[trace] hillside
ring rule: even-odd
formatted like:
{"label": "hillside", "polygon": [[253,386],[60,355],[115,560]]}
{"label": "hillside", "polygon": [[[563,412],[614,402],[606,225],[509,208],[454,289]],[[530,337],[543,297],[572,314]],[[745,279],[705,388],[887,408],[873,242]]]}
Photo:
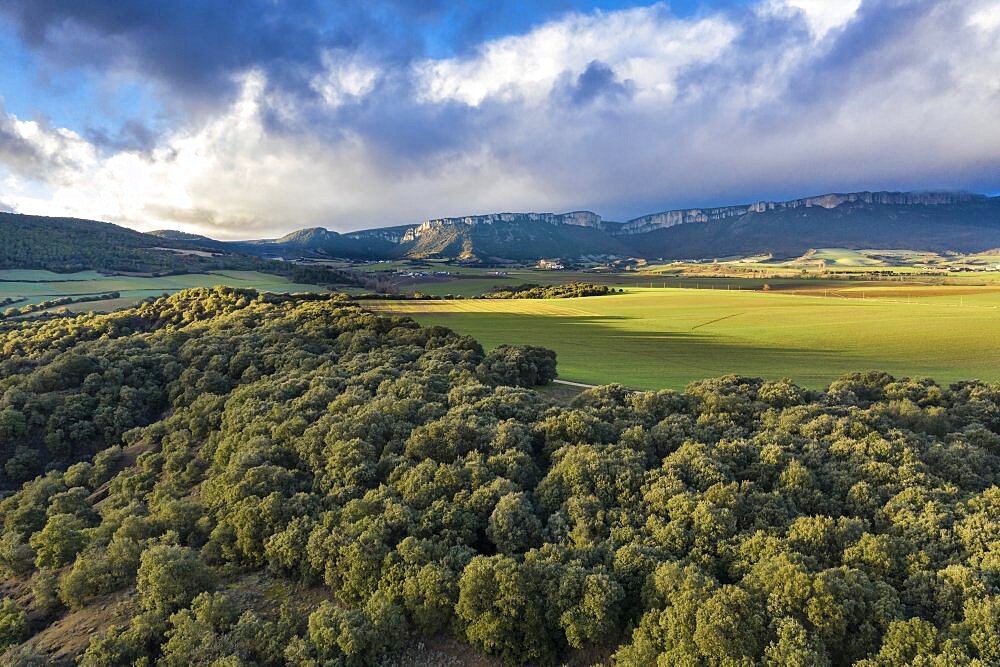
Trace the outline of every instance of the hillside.
{"label": "hillside", "polygon": [[142,233],[110,223],[72,218],[58,218],[7,213],[0,213],[0,269],[43,269],[63,273],[90,269],[107,271],[154,272],[195,269],[218,264],[203,257],[184,255],[155,248],[171,248],[182,251],[203,248],[200,239],[189,239],[174,235],[154,235]]}
{"label": "hillside", "polygon": [[[669,259],[700,258],[767,253],[779,256],[796,256],[814,247],[870,248],[875,247],[972,252],[1000,247],[1000,199],[961,193],[921,193],[863,192],[815,196],[783,202],[765,202],[713,208],[677,210],[645,215],[623,223],[602,220],[598,215],[584,211],[562,214],[538,213],[504,213],[430,220],[417,225],[337,234],[317,227],[255,246],[258,251],[361,258],[437,257],[491,261],[527,261],[555,257],[574,259],[612,255]],[[351,243],[368,242],[362,249]]]}
{"label": "hillside", "polygon": [[396,243],[376,234],[344,235],[322,228],[310,228],[296,231],[277,239],[240,242],[229,242],[229,247],[248,253],[269,256],[306,256],[360,259],[382,259],[400,257],[402,252]]}
{"label": "hillside", "polygon": [[496,223],[475,223],[455,222],[448,220],[425,223],[408,231],[401,240],[400,247],[405,257],[419,258],[442,257],[488,261],[528,261],[548,257],[574,257],[633,254],[630,247],[598,229],[559,222],[548,222],[518,215]]}
{"label": "hillside", "polygon": [[978,198],[940,204],[870,203],[843,203],[831,208],[819,206],[750,211],[730,219],[682,224],[652,230],[630,238],[640,239],[648,253],[669,258],[697,258],[768,253],[781,257],[795,257],[812,248],[839,247],[855,249],[872,248],[902,248],[916,250],[974,252],[1000,247],[1000,198]]}
{"label": "hillside", "polygon": [[[875,373],[846,376],[817,393],[793,385],[731,376],[691,384],[685,391],[633,392],[616,385],[585,391],[568,407],[551,404],[530,388],[555,376],[555,356],[542,348],[499,348],[488,354],[473,339],[399,318],[380,318],[336,295],[280,296],[217,288],[193,290],[109,315],[14,323],[0,332],[5,392],[0,403],[3,487],[19,489],[0,503],[0,648],[3,665],[325,665],[428,664],[427,646],[449,635],[509,664],[584,664],[610,656],[623,667],[657,664],[904,665],[997,665],[1000,598],[996,580],[1000,469],[1000,387],[971,381],[947,387]],[[439,652],[432,662],[457,664]]]}
{"label": "hillside", "polygon": [[587,210],[568,213],[503,213],[429,220],[420,224],[340,233],[317,227],[300,230],[275,239],[222,242],[200,236],[166,230],[143,234],[104,222],[0,213],[0,266],[7,268],[52,268],[61,271],[89,268],[142,271],[180,269],[200,261],[192,257],[178,257],[152,248],[198,249],[268,258],[415,259],[438,258],[502,262],[533,262],[541,258],[590,259],[608,256],[677,259],[769,254],[791,258],[817,247],[866,248],[878,247],[914,250],[976,252],[1000,247],[1000,197],[950,193],[861,192],[818,196],[782,202],[759,202],[737,206],[669,211],[646,215],[623,223],[607,221]]}
{"label": "hillside", "polygon": [[180,241],[193,242],[209,246],[216,246],[223,243],[205,236],[196,234],[166,229],[168,230],[156,230],[146,233],[149,235],[172,241]]}

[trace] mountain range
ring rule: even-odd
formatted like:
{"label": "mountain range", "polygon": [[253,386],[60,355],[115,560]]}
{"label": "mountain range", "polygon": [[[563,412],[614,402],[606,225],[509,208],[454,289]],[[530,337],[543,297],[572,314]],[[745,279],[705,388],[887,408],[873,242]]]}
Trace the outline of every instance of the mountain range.
{"label": "mountain range", "polygon": [[320,228],[302,230],[277,239],[240,244],[247,252],[280,255],[296,253],[358,258],[443,258],[522,261],[543,258],[579,259],[618,256],[671,259],[704,258],[765,253],[793,257],[815,247],[879,248],[971,252],[1000,247],[1000,197],[950,192],[857,192],[831,194],[779,202],[762,202],[722,207],[673,210],[645,215],[623,222],[607,221],[589,210],[564,213],[502,213],[435,219],[412,225],[339,233]]}
{"label": "mountain range", "polygon": [[[427,220],[416,224],[339,233],[319,227],[299,230],[277,239],[226,241],[170,230],[145,234],[101,222],[0,213],[0,261],[11,268],[10,249],[19,250],[18,268],[45,268],[72,255],[74,267],[105,268],[87,257],[88,239],[99,239],[102,254],[112,247],[130,256],[128,266],[136,264],[136,255],[152,248],[170,248],[181,251],[203,250],[268,258],[302,257],[359,259],[440,258],[488,262],[522,262],[548,258],[579,260],[627,257],[654,259],[695,259],[758,254],[793,257],[817,247],[874,248],[974,252],[1000,247],[1000,197],[954,192],[865,192],[829,194],[780,202],[764,201],[732,206],[673,210],[645,215],[623,222],[609,221],[588,210],[563,213],[499,213]],[[25,261],[32,245],[47,246],[46,262]]]}

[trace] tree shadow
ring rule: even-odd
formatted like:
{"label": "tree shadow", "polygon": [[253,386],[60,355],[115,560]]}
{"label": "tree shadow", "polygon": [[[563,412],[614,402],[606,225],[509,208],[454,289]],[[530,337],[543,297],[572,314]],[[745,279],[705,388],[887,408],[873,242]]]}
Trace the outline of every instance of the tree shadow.
{"label": "tree shadow", "polygon": [[[877,368],[890,370],[900,365],[898,360],[880,360],[834,348],[794,347],[754,343],[741,338],[699,329],[686,331],[628,330],[622,324],[635,318],[620,316],[571,316],[543,317],[510,313],[463,313],[433,314],[434,322],[473,336],[487,347],[505,343],[542,345],[557,351],[560,378],[594,383],[616,382],[642,388],[680,388],[692,381],[732,373],[774,379],[786,376],[805,386],[824,387],[832,380],[847,373]],[[418,315],[417,320],[426,321],[429,317]]]}

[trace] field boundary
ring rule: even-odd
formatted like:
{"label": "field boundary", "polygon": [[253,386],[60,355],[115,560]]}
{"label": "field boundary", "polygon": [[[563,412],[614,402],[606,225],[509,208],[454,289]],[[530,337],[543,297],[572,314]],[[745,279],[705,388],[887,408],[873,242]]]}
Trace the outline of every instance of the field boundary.
{"label": "field boundary", "polygon": [[558,384],[576,387],[588,389],[596,388],[598,385],[589,384],[572,381],[556,379],[552,382]]}

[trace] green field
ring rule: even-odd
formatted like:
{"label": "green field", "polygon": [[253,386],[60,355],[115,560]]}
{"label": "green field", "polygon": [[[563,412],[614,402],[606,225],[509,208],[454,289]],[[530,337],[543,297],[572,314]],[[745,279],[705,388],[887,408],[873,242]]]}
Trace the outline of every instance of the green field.
{"label": "green field", "polygon": [[443,325],[475,337],[488,348],[504,343],[540,344],[558,351],[560,378],[589,383],[619,382],[637,388],[680,388],[692,380],[732,373],[770,378],[790,377],[805,386],[820,387],[842,374],[864,370],[883,370],[899,376],[928,376],[945,383],[962,379],[1000,380],[1000,293],[995,289],[885,287],[880,290],[833,296],[727,290],[635,288],[622,295],[552,300],[385,302],[371,304],[375,309],[410,315],[423,324]]}
{"label": "green field", "polygon": [[339,261],[313,262],[375,276],[396,293],[470,297],[494,289],[527,283],[560,284],[576,281],[635,288],[684,288],[802,290],[870,285],[877,286],[906,284],[913,287],[951,285],[1000,286],[1000,256],[994,252],[969,255],[889,249],[870,249],[818,248],[795,258],[776,258],[766,255],[747,257],[721,258],[716,261],[682,261],[666,263],[649,263],[643,260],[624,260],[585,269],[580,267],[563,270],[542,270],[526,267],[492,268],[466,265],[440,260],[399,260],[375,263],[354,263]]}
{"label": "green field", "polygon": [[70,274],[58,274],[46,271],[6,270],[0,272],[0,299],[11,298],[17,299],[16,307],[67,296],[78,297],[120,292],[120,299],[84,302],[60,307],[74,312],[89,311],[107,311],[126,306],[148,297],[154,297],[192,287],[205,287],[223,284],[228,286],[257,289],[261,291],[288,292],[326,291],[315,285],[294,283],[281,276],[249,271],[220,271],[208,273],[174,275],[157,277],[109,276],[90,271]]}

